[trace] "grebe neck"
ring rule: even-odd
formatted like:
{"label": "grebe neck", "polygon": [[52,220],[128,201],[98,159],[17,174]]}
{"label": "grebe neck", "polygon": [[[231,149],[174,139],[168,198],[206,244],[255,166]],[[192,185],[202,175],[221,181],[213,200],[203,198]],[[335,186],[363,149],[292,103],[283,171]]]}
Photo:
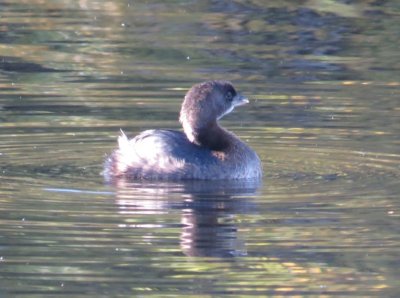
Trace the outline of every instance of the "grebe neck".
{"label": "grebe neck", "polygon": [[230,144],[231,138],[231,134],[221,127],[219,126],[217,120],[206,125],[198,127],[194,127],[190,125],[183,125],[185,134],[191,142],[204,147],[217,151],[222,151],[228,148]]}

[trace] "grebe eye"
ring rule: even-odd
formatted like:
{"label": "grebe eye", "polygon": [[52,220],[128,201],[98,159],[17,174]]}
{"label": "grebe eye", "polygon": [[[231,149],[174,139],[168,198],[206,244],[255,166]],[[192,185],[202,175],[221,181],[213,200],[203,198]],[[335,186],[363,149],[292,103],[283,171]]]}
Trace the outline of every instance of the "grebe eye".
{"label": "grebe eye", "polygon": [[227,95],[225,96],[227,101],[232,101],[233,99],[233,95],[231,91],[229,91],[225,94]]}

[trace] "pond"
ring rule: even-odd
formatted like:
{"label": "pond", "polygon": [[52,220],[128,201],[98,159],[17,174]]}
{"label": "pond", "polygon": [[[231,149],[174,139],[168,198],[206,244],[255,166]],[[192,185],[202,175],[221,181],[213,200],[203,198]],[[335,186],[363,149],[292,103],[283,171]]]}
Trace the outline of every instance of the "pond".
{"label": "pond", "polygon": [[[85,297],[188,296],[341,297],[399,297],[400,224],[400,154],[399,119],[400,78],[399,3],[385,0],[357,1],[321,0],[287,1],[61,1],[0,1],[0,297]],[[130,137],[150,128],[180,129],[178,114],[184,94],[193,84],[210,79],[229,79],[251,102],[222,119],[220,123],[250,145],[261,156],[264,172],[263,181],[199,182],[120,181],[112,185],[105,183],[101,174],[104,159],[116,146],[120,128]]]}

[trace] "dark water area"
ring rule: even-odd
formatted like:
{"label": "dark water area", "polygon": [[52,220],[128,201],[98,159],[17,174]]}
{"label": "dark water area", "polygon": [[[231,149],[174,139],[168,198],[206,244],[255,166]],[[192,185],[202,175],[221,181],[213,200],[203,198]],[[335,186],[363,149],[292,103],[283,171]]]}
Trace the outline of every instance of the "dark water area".
{"label": "dark water area", "polygon": [[[313,1],[54,1],[0,1],[0,297],[109,297],[166,296],[201,297],[221,296],[304,297],[400,297],[400,232],[399,224],[400,166],[399,109],[400,87],[400,4],[396,1]],[[250,98],[250,103],[225,117],[220,123],[245,141],[260,155],[264,170],[263,181],[183,182],[144,182],[119,180],[114,186],[105,183],[101,174],[104,159],[115,147],[120,128],[131,137],[146,129],[155,128],[179,129],[178,113],[183,96],[190,86],[207,79],[230,79],[239,91]]]}

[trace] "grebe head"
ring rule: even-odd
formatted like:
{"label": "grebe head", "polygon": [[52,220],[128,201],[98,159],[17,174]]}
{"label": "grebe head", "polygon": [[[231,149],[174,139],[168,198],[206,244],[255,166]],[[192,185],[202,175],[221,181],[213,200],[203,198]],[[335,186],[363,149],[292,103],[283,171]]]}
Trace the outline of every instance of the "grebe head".
{"label": "grebe head", "polygon": [[196,143],[199,132],[217,125],[217,120],[221,119],[223,116],[231,112],[236,107],[248,103],[248,99],[237,93],[232,84],[227,81],[208,81],[195,85],[187,92],[182,105],[180,113],[180,121],[183,125],[184,131],[190,141]]}

